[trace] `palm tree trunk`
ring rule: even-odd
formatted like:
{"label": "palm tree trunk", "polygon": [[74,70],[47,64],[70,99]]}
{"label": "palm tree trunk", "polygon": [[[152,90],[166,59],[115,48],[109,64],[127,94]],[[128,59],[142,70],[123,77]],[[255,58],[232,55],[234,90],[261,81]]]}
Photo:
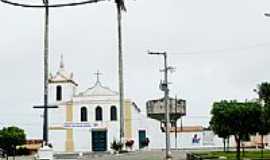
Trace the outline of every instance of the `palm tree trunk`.
{"label": "palm tree trunk", "polygon": [[118,32],[118,62],[119,80],[119,91],[120,109],[120,140],[123,144],[124,140],[124,113],[123,109],[124,105],[124,97],[123,73],[123,63],[122,46],[122,36],[121,21],[122,17],[121,12],[121,5],[119,1],[117,4],[116,2],[117,10],[117,14]]}

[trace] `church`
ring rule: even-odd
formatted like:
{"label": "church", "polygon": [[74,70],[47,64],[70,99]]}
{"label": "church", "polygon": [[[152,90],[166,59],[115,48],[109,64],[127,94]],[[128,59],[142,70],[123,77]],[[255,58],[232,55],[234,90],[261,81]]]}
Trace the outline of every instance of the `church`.
{"label": "church", "polygon": [[[103,85],[99,77],[100,73],[96,73],[96,82],[88,88],[78,92],[78,83],[74,80],[73,73],[67,71],[64,66],[63,57],[61,57],[61,61],[57,73],[49,75],[49,95],[50,105],[57,105],[58,108],[49,110],[49,141],[52,145],[55,151],[64,152],[81,152],[104,151],[111,151],[111,144],[114,140],[119,141],[120,133],[120,119],[119,96],[118,92],[111,90],[110,88]],[[124,100],[124,141],[133,140],[134,142],[132,149],[137,150],[143,147],[141,143],[147,139],[151,140],[150,141],[148,148],[155,149],[160,149],[165,148],[165,133],[162,131],[160,122],[150,118],[143,114],[140,109],[132,99],[126,98]],[[183,143],[188,139],[187,146],[191,146],[191,140],[194,134],[199,136],[203,136],[203,131],[200,127],[200,131],[198,127],[184,134],[185,128],[176,134],[183,139],[176,140],[173,130],[171,134],[171,144],[173,148],[175,142],[179,141],[178,144]],[[218,144],[222,145],[222,143],[218,140]],[[212,140],[217,137],[212,136]]]}
{"label": "church", "polygon": [[[64,67],[63,59],[62,56],[59,68],[55,75],[50,74],[49,79],[49,88],[50,104],[59,106],[57,108],[49,111],[49,139],[56,151],[64,151],[68,152],[79,151],[109,151],[111,143],[115,140],[119,142],[120,132],[119,96],[118,92],[114,91],[107,87],[103,86],[99,78],[100,73],[96,73],[97,76],[95,84],[81,92],[77,91],[78,84],[75,81],[72,73],[67,72]],[[147,138],[147,132],[142,124],[146,122],[138,122],[141,120],[143,121],[147,118],[143,116],[140,117],[140,110],[134,102],[130,99],[124,99],[124,130],[125,140],[134,140],[133,148],[136,149],[140,147],[140,142]],[[136,118],[136,122],[132,121]]]}

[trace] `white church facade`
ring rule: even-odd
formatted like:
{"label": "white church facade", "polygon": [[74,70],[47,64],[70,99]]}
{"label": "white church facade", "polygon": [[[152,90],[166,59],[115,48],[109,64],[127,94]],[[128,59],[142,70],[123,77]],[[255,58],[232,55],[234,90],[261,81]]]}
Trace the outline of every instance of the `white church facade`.
{"label": "white church facade", "polygon": [[[49,141],[52,145],[55,151],[70,152],[111,151],[111,144],[114,140],[119,141],[120,124],[119,119],[120,121],[119,97],[118,92],[114,91],[107,87],[103,86],[99,78],[99,73],[97,73],[97,80],[93,86],[81,92],[77,91],[78,85],[73,78],[73,74],[66,71],[64,67],[63,60],[61,60],[60,66],[55,75],[49,75],[49,87],[50,105],[58,105],[58,108],[49,110]],[[161,131],[161,127],[160,122],[146,117],[131,99],[126,98],[124,101],[124,140],[134,140],[133,151],[142,148],[141,144],[147,137],[150,141],[148,148],[152,149],[158,149],[165,148],[165,133]],[[179,139],[175,139],[175,135],[172,131],[171,138],[171,144],[173,149],[176,140],[179,146],[185,147],[188,146],[192,147],[191,141],[194,134],[193,132],[181,133],[177,133]],[[222,146],[222,141],[218,138],[214,137],[210,141],[214,138],[217,143],[213,145]],[[198,131],[198,133],[194,132],[199,136],[203,136],[203,131]]]}
{"label": "white church facade", "polygon": [[[73,79],[73,74],[66,71],[64,67],[63,61],[61,61],[60,67],[56,74],[49,76],[49,86],[50,104],[56,105],[59,107],[49,111],[49,139],[56,151],[65,151],[69,152],[78,151],[109,151],[111,144],[114,140],[119,141],[120,121],[119,96],[117,92],[103,86],[100,82],[98,72],[96,83],[91,87],[81,92],[77,92],[78,84]],[[136,116],[136,114],[140,114],[140,110],[131,99],[124,99],[124,126],[125,140],[134,140],[135,142],[133,148],[138,150],[139,146],[139,141],[143,141],[147,137],[146,128],[140,128],[140,124],[135,123],[132,121]]]}

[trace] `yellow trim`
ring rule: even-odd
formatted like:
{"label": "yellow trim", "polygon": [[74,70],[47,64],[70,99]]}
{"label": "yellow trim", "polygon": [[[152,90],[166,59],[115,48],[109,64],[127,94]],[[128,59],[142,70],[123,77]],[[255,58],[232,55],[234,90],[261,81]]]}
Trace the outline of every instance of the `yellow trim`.
{"label": "yellow trim", "polygon": [[66,130],[66,128],[62,127],[49,127],[49,130]]}
{"label": "yellow trim", "polygon": [[73,152],[74,150],[73,134],[73,129],[67,129],[66,132],[66,139],[65,146],[66,152]]}
{"label": "yellow trim", "polygon": [[66,121],[68,122],[72,122],[73,120],[73,108],[72,104],[67,104],[66,109]]}
{"label": "yellow trim", "polygon": [[126,139],[131,139],[132,137],[132,119],[131,121],[132,117],[132,103],[130,101],[126,101],[124,107],[124,114],[125,112],[124,117],[125,115],[124,120],[124,130],[125,134],[124,134]]}
{"label": "yellow trim", "polygon": [[[73,133],[73,129],[71,128],[67,129],[66,130],[66,137],[65,148],[67,152],[73,152],[74,150],[74,146]],[[72,122],[73,120],[73,104],[71,103],[72,104],[67,104],[66,109],[66,122]]]}

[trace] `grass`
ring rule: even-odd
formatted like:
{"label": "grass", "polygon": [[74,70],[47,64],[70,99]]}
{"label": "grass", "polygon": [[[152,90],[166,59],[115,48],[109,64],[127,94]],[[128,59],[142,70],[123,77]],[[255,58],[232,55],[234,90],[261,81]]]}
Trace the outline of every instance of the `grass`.
{"label": "grass", "polygon": [[[211,152],[199,152],[194,154],[197,154],[203,157],[220,157],[222,156],[227,158],[227,160],[235,160],[236,158],[236,152],[234,151],[226,152],[218,151],[215,151]],[[241,159],[244,158],[252,159],[261,158],[261,151],[245,151],[245,152],[244,156],[241,151]],[[270,159],[270,151],[268,150],[264,150],[264,152],[263,157],[269,159]]]}

